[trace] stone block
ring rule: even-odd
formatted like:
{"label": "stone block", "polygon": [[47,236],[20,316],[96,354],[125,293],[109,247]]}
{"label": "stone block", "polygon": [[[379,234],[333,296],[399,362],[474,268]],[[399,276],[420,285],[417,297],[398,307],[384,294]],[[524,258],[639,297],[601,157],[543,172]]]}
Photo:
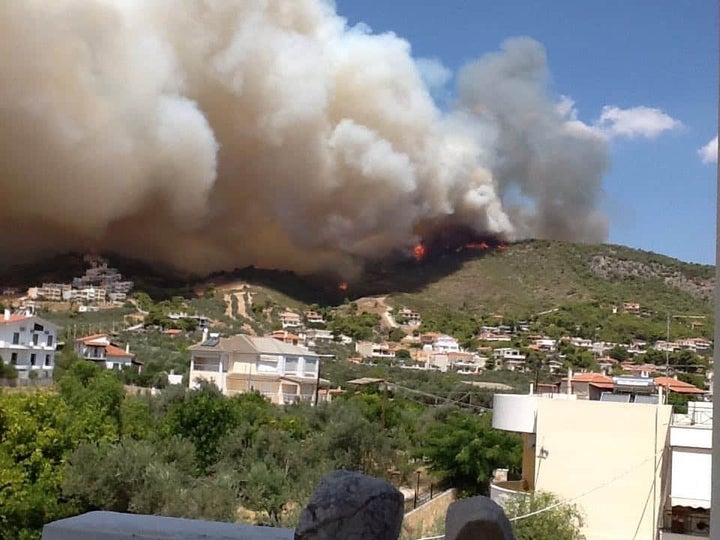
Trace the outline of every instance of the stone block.
{"label": "stone block", "polygon": [[449,506],[446,517],[445,540],[515,540],[511,525],[502,508],[490,499],[482,496],[477,496],[456,501]]}
{"label": "stone block", "polygon": [[404,498],[398,490],[385,481],[354,472],[346,471],[336,471],[323,478],[313,493],[310,501],[301,514],[295,534],[295,540],[397,540],[402,525],[404,509]]}

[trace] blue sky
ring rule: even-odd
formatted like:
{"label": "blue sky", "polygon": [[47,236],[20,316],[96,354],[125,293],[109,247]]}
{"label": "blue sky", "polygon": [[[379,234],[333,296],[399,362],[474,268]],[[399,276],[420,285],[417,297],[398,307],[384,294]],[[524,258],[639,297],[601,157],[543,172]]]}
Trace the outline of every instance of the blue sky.
{"label": "blue sky", "polygon": [[610,139],[612,165],[604,180],[604,199],[601,206],[610,217],[610,242],[667,254],[683,260],[713,264],[715,260],[715,193],[716,163],[704,161],[699,150],[717,136],[717,3],[712,0],[605,0],[601,2],[522,0],[438,0],[336,0],[337,11],[352,25],[363,21],[376,33],[392,31],[411,43],[413,57],[436,58],[454,72],[467,62],[497,49],[507,37],[530,36],[545,45],[552,78],[551,92],[572,98],[580,120],[590,125],[598,120],[605,105],[626,109],[645,107],[661,110],[665,125],[636,137],[618,136]]}

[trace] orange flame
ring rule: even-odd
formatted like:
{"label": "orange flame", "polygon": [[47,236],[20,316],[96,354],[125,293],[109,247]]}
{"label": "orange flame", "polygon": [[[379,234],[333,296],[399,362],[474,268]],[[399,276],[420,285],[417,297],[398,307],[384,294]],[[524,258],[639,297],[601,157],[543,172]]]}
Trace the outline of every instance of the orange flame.
{"label": "orange flame", "polygon": [[497,246],[497,249],[500,251],[504,251],[508,248],[507,247],[505,244],[501,244]]}
{"label": "orange flame", "polygon": [[469,243],[464,246],[468,249],[479,250],[486,251],[489,247],[487,243],[485,242],[482,242],[478,243]]}
{"label": "orange flame", "polygon": [[413,249],[413,255],[417,261],[422,261],[426,255],[426,247],[422,244],[417,244]]}
{"label": "orange flame", "polygon": [[338,285],[338,289],[341,291],[347,291],[348,287],[348,284],[344,282],[342,282]]}

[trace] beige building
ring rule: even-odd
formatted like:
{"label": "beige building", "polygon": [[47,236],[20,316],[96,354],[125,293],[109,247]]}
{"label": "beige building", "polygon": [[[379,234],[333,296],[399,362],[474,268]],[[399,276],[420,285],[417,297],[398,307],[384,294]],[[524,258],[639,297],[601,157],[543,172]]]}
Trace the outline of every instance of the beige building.
{"label": "beige building", "polygon": [[258,391],[276,404],[286,404],[301,401],[310,401],[314,399],[318,383],[319,357],[305,348],[290,344],[268,337],[257,337],[246,335],[238,335],[228,338],[223,338],[211,336],[201,343],[189,347],[191,358],[189,381],[190,387],[194,387],[202,380],[213,383],[225,394],[230,396],[244,392]]}
{"label": "beige building", "polygon": [[578,400],[576,395],[558,394],[542,396],[495,394],[492,427],[523,434],[522,481],[496,482],[491,486],[491,496],[496,502],[516,492],[538,490],[551,492],[580,506],[587,519],[583,532],[588,540],[655,540],[663,519],[669,463],[668,453],[671,406],[646,403],[625,403],[606,401]]}

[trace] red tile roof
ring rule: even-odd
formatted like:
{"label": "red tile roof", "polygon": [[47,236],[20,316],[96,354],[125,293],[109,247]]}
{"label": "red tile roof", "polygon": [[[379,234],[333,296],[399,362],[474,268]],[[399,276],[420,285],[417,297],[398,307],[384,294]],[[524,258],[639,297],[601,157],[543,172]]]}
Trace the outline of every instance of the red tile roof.
{"label": "red tile roof", "polygon": [[134,357],[135,355],[131,353],[127,352],[123,349],[110,344],[110,345],[105,346],[106,356],[121,357]]}
{"label": "red tile roof", "polygon": [[[612,385],[613,381],[612,378],[606,376],[600,373],[591,373],[578,373],[572,375],[572,382],[588,383],[599,384],[608,384]],[[567,376],[561,380],[567,382]]]}
{"label": "red tile roof", "polygon": [[0,314],[0,324],[7,324],[21,321],[32,317],[25,314],[14,314],[10,315],[6,320],[2,314]]}
{"label": "red tile roof", "polygon": [[683,394],[704,394],[705,391],[689,383],[668,377],[656,377],[654,380],[656,385],[662,386],[673,392]]}

